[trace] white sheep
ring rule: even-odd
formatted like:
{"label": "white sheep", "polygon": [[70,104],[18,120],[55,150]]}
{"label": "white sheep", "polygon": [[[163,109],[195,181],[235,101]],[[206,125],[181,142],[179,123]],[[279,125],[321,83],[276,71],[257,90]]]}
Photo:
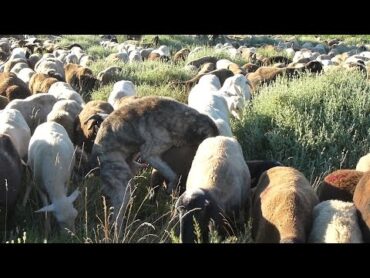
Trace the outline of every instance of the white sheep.
{"label": "white sheep", "polygon": [[74,126],[76,117],[78,116],[82,109],[82,106],[77,102],[73,100],[60,100],[55,103],[53,107],[51,112],[49,113],[47,117],[47,121],[52,121],[56,122],[60,124],[64,127],[72,141],[74,140]]}
{"label": "white sheep", "polygon": [[360,158],[356,166],[356,170],[359,171],[365,172],[370,171],[370,153],[368,153]]}
{"label": "white sheep", "polygon": [[222,136],[217,136],[206,139],[199,145],[188,176],[186,186],[186,191],[181,195],[176,204],[176,208],[180,211],[180,233],[182,242],[194,243],[194,238],[193,215],[198,222],[201,230],[203,241],[207,241],[208,233],[208,222],[213,219],[221,235],[225,232],[223,222],[223,217],[229,218],[239,215],[245,221],[244,217],[248,217],[251,200],[251,188],[250,190],[251,179],[249,170],[243,156],[242,148],[236,139]]}
{"label": "white sheep", "polygon": [[122,80],[115,83],[111,92],[108,98],[108,103],[110,103],[113,107],[115,110],[119,107],[116,104],[117,101],[123,97],[130,96],[135,96],[136,94],[136,90],[134,84],[130,81],[124,80]]}
{"label": "white sheep", "polygon": [[45,58],[43,57],[36,63],[34,69],[36,73],[43,73],[56,78],[61,81],[66,79],[65,78],[65,74],[63,62],[56,58]]}
{"label": "white sheep", "polygon": [[0,134],[8,134],[14,146],[18,153],[20,158],[26,158],[28,149],[29,142],[31,137],[31,132],[29,127],[22,114],[18,110],[14,109],[7,109],[2,112],[0,119]]}
{"label": "white sheep", "polygon": [[14,109],[18,110],[22,114],[30,129],[32,134],[38,125],[46,121],[47,116],[51,111],[53,106],[58,100],[52,95],[44,93],[40,93],[35,95],[30,96],[24,99],[17,99],[13,100],[8,104],[4,110]]}
{"label": "white sheep", "polygon": [[362,243],[363,241],[361,231],[358,222],[356,208],[352,202],[345,202],[337,200],[327,200],[316,205],[313,210],[313,223],[308,241],[312,243]]}
{"label": "white sheep", "polygon": [[85,103],[83,99],[80,94],[77,93],[68,83],[58,81],[60,82],[56,82],[50,86],[48,93],[48,94],[53,95],[56,99],[60,100],[64,99],[65,100],[73,100],[80,104],[82,107]]}
{"label": "white sheep", "polygon": [[243,75],[241,74],[234,74],[236,75],[230,77],[226,79],[221,89],[227,91],[233,95],[238,95],[243,97],[245,101],[251,100],[252,96],[250,91],[250,87],[248,79]]}
{"label": "white sheep", "polygon": [[220,135],[233,137],[230,125],[228,105],[226,99],[222,96],[218,94],[217,85],[211,83],[217,82],[218,78],[214,75],[206,75],[201,77],[199,83],[193,88],[189,94],[188,99],[188,105],[195,109],[199,112],[208,116],[214,121],[218,129],[219,129]]}
{"label": "white sheep", "polygon": [[28,87],[29,83],[29,82],[31,78],[35,73],[35,71],[30,68],[24,68],[22,69],[21,69],[17,75],[17,77],[23,81],[27,84]]}
{"label": "white sheep", "polygon": [[217,61],[216,65],[216,69],[228,69],[229,65],[234,63],[227,59],[221,59]]}
{"label": "white sheep", "polygon": [[[46,122],[37,127],[30,141],[28,152],[28,165],[31,169],[33,174],[33,178],[35,182],[40,188],[39,193],[43,203],[44,207],[35,212],[53,212],[59,224],[62,229],[67,229],[74,231],[74,222],[78,212],[73,206],[73,202],[78,197],[79,193],[77,189],[67,198],[67,183],[71,175],[71,172],[75,164],[74,149],[73,145],[64,127],[57,123],[53,122]],[[51,203],[49,206],[48,196]],[[43,191],[47,191],[47,196]],[[29,193],[30,187],[27,188]]]}
{"label": "white sheep", "polygon": [[129,59],[130,63],[135,62],[140,62],[142,61],[142,57],[141,56],[140,51],[136,50],[132,50],[129,54]]}

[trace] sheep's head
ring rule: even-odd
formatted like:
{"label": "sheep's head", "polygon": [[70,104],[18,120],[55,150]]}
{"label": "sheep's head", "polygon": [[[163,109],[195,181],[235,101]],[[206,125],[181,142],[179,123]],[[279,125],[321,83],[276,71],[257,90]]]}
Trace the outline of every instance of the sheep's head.
{"label": "sheep's head", "polygon": [[185,134],[185,140],[188,142],[195,143],[199,143],[203,141],[205,139],[209,137],[214,137],[219,135],[219,131],[215,123],[209,116],[202,114],[199,113],[196,117],[194,123],[190,125],[186,133]]}
{"label": "sheep's head", "polygon": [[77,189],[69,196],[61,199],[55,202],[36,211],[36,213],[43,212],[53,212],[59,224],[62,231],[66,231],[66,229],[71,230],[69,231],[75,232],[75,220],[77,216],[78,212],[73,206],[73,202],[76,200],[80,193],[78,189]]}

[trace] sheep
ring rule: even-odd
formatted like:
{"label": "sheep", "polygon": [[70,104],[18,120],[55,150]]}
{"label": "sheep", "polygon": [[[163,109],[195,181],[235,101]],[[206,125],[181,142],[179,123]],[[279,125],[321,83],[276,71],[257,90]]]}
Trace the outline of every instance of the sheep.
{"label": "sheep", "polygon": [[71,53],[67,55],[66,55],[64,59],[65,64],[73,63],[74,64],[79,64],[79,62],[78,58],[75,54]]}
{"label": "sheep", "polygon": [[198,144],[206,138],[219,135],[217,127],[209,117],[200,113],[184,104],[170,98],[153,96],[148,96],[135,99],[111,113],[102,123],[97,133],[93,148],[91,160],[93,167],[98,157],[100,162],[100,176],[102,181],[104,194],[108,195],[114,208],[114,215],[118,223],[122,223],[122,216],[119,212],[125,212],[130,196],[130,188],[129,181],[136,172],[135,165],[133,159],[139,152],[144,161],[159,171],[169,182],[166,192],[171,192],[175,187],[178,178],[171,168],[160,158],[161,154],[173,147],[179,147],[183,145]]}
{"label": "sheep", "polygon": [[11,101],[14,99],[23,99],[31,95],[31,93],[27,87],[27,85],[13,73],[7,73],[3,72],[5,73],[0,73],[0,95],[5,96],[6,96],[9,101]]}
{"label": "sheep", "polygon": [[46,74],[59,80],[60,81],[65,81],[66,76],[65,78],[64,66],[62,62],[56,58],[41,58],[35,65],[34,69],[36,73],[41,73]]}
{"label": "sheep", "polygon": [[73,100],[60,100],[55,103],[51,111],[48,115],[47,117],[47,121],[52,121],[56,122],[60,124],[64,127],[68,134],[70,139],[73,141],[74,139],[74,125],[76,117],[78,116],[82,109],[81,105],[77,102]]}
{"label": "sheep", "polygon": [[5,97],[0,95],[0,110],[2,110],[6,107],[9,102],[9,100]]}
{"label": "sheep", "polygon": [[353,197],[353,202],[357,210],[359,218],[359,222],[363,237],[364,242],[370,242],[370,181],[369,183],[370,177],[370,172],[366,172],[359,181],[355,189]]}
{"label": "sheep", "polygon": [[233,63],[234,62],[229,61],[231,60],[225,59],[221,59],[217,61],[216,64],[216,69],[228,69],[229,65]]}
{"label": "sheep", "polygon": [[302,243],[306,242],[312,223],[312,211],[314,207],[318,202],[317,196],[304,175],[294,168],[278,166],[265,171],[260,178],[254,192],[252,210],[252,237],[256,243]]}
{"label": "sheep", "polygon": [[246,74],[246,70],[242,68],[237,64],[236,63],[232,63],[226,68],[228,69],[234,73],[234,75],[239,74],[245,75]]}
{"label": "sheep", "polygon": [[260,67],[254,72],[252,72],[247,75],[247,79],[248,79],[253,91],[254,91],[258,88],[257,87],[264,83],[268,83],[268,84],[275,80],[277,76],[281,76],[285,74],[287,72],[287,68],[266,67]]}
{"label": "sheep", "polygon": [[268,66],[272,65],[276,63],[282,63],[286,65],[290,64],[292,61],[292,60],[283,56],[271,56],[273,57],[269,57],[262,60],[262,65],[264,66]]}
{"label": "sheep", "polygon": [[259,67],[260,66],[250,63],[246,63],[248,64],[244,64],[241,68],[245,70],[247,74],[248,73],[255,72]]}
{"label": "sheep", "polygon": [[59,100],[73,100],[80,104],[82,107],[85,103],[81,96],[76,92],[73,89],[68,83],[58,81],[60,82],[56,82],[50,86],[48,93],[52,95]]}
{"label": "sheep", "polygon": [[197,221],[201,230],[202,242],[208,242],[208,222],[213,219],[220,234],[224,237],[227,230],[226,225],[224,225],[225,218],[228,220],[239,215],[242,219],[249,214],[251,196],[250,183],[250,173],[243,156],[242,148],[236,139],[222,136],[212,137],[205,139],[199,146],[197,150],[188,175],[186,185],[186,190],[178,199],[175,206],[180,214],[180,235],[182,243],[194,243],[195,239],[193,223],[193,216]]}
{"label": "sheep", "polygon": [[28,59],[29,65],[32,70],[33,68],[34,70],[35,66],[41,58],[41,55],[36,53],[36,54],[29,55],[31,56]]}
{"label": "sheep", "polygon": [[230,77],[225,80],[221,89],[229,92],[234,95],[238,95],[244,98],[244,100],[251,100],[252,96],[250,90],[250,84],[248,80],[244,75],[240,74],[235,74],[234,76]]}
{"label": "sheep", "polygon": [[25,68],[21,70],[20,71],[17,75],[17,77],[23,81],[28,87],[29,85],[29,84],[31,77],[36,73],[30,68]]}
{"label": "sheep", "polygon": [[216,64],[218,60],[218,58],[211,56],[207,56],[194,60],[193,60],[187,63],[186,65],[192,65],[198,68],[200,68],[203,64],[207,63],[211,63]]}
{"label": "sheep", "polygon": [[363,172],[349,169],[341,169],[331,173],[325,177],[323,181],[317,190],[318,198],[319,196],[320,201],[324,201],[333,199],[347,202],[352,201],[355,188],[357,184],[363,175]]}
{"label": "sheep", "polygon": [[12,142],[18,153],[20,158],[26,158],[27,154],[28,147],[31,136],[31,132],[29,127],[22,114],[18,110],[14,109],[7,109],[2,112],[0,119],[0,134],[5,134],[9,135]]}
{"label": "sheep", "polygon": [[89,153],[91,152],[96,135],[99,128],[104,119],[115,109],[111,106],[108,102],[97,100],[88,102],[83,108],[79,114],[75,119],[74,126],[74,138],[73,143],[79,146],[84,146],[85,151]]}
{"label": "sheep", "polygon": [[313,222],[308,242],[313,243],[361,243],[363,242],[360,228],[357,219],[356,208],[352,202],[345,202],[337,200],[327,200],[316,205],[313,210]]}
{"label": "sheep", "polygon": [[91,65],[95,60],[94,58],[89,55],[83,55],[81,58],[80,56],[79,63],[82,67],[86,67],[91,66]]}
{"label": "sheep", "polygon": [[365,172],[370,171],[370,153],[368,153],[360,158],[356,166],[356,170],[359,171]]}
{"label": "sheep", "polygon": [[143,60],[147,60],[149,55],[150,55],[150,53],[155,49],[153,48],[145,48],[147,49],[142,49],[140,52],[141,55]]}
{"label": "sheep", "polygon": [[122,68],[116,66],[112,66],[98,73],[97,78],[100,81],[101,85],[105,85],[113,81],[116,76],[121,72],[122,72]]}
{"label": "sheep", "polygon": [[27,63],[23,62],[19,63],[18,63],[15,65],[14,66],[11,70],[10,72],[12,72],[18,75],[19,72],[23,69],[29,68],[29,65]]}
{"label": "sheep", "polygon": [[32,94],[47,93],[52,85],[57,82],[59,82],[58,79],[57,79],[46,74],[40,73],[36,73],[30,78],[29,83],[29,90],[30,90]]}
{"label": "sheep", "polygon": [[135,62],[141,62],[143,60],[139,51],[135,50],[134,50],[130,52],[129,55],[129,59],[130,63]]}
{"label": "sheep", "polygon": [[[73,203],[80,193],[77,188],[71,195],[67,197],[67,183],[71,175],[71,172],[75,164],[74,147],[65,130],[60,124],[53,122],[46,122],[37,127],[31,139],[28,151],[28,165],[32,171],[34,181],[39,187],[39,193],[44,206],[35,212],[53,212],[62,230],[67,229],[73,232],[75,231],[74,222],[78,214],[77,210],[73,207]],[[47,196],[49,197],[51,204],[49,205]]]}
{"label": "sheep", "polygon": [[21,190],[22,172],[22,167],[21,160],[16,149],[13,144],[11,139],[9,135],[5,134],[0,134],[0,231],[6,231],[10,230],[13,226],[14,222],[14,214],[18,197]]}
{"label": "sheep", "polygon": [[10,109],[14,109],[18,110],[22,114],[30,129],[32,134],[36,128],[39,124],[45,122],[48,115],[52,109],[53,105],[58,101],[53,95],[42,93],[44,94],[39,94],[28,97],[25,99],[19,99],[11,101],[3,111]]}
{"label": "sheep", "polygon": [[182,49],[175,53],[175,55],[173,57],[173,61],[176,63],[180,61],[185,61],[187,58],[190,52],[190,49],[186,48],[182,48]]}
{"label": "sheep", "polygon": [[[219,131],[220,135],[233,137],[230,125],[229,114],[229,109],[227,101],[223,96],[218,94],[218,91],[213,89],[211,84],[204,85],[198,84],[193,88],[189,94],[188,99],[188,106],[195,109],[199,112],[208,116],[214,121]],[[204,77],[208,79],[208,75],[201,77],[201,81]],[[211,74],[211,77],[218,78]]]}
{"label": "sheep", "polygon": [[93,72],[88,68],[83,67],[79,65],[73,64],[68,64],[64,66],[66,82],[72,86],[72,88],[78,92],[83,93],[89,93],[99,85],[99,81],[93,76]]}
{"label": "sheep", "polygon": [[134,84],[130,81],[123,80],[116,82],[113,86],[113,88],[108,98],[108,103],[110,103],[115,110],[118,108],[116,104],[115,105],[116,101],[123,97],[128,96],[135,96],[136,94],[136,90]]}
{"label": "sheep", "polygon": [[127,63],[129,61],[129,57],[127,53],[128,52],[120,52],[118,53],[114,53],[109,55],[106,59],[106,61],[118,62],[119,61],[125,63]]}
{"label": "sheep", "polygon": [[245,162],[247,163],[250,172],[251,178],[251,188],[255,188],[257,186],[259,179],[263,173],[264,172],[274,167],[281,166],[283,166],[280,162],[272,160],[250,160]]}

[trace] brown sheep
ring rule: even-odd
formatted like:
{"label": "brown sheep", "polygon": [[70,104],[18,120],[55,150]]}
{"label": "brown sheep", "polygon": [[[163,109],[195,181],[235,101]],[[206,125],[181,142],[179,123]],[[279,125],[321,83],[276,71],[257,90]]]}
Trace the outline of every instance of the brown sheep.
{"label": "brown sheep", "polygon": [[276,63],[282,63],[286,65],[292,63],[292,60],[283,56],[273,56],[271,57],[270,57],[262,59],[262,65],[264,66],[268,66],[272,65]]}
{"label": "brown sheep", "polygon": [[245,70],[247,74],[248,73],[255,72],[259,67],[258,65],[250,63],[246,63],[248,64],[244,64],[241,68]]}
{"label": "brown sheep", "polygon": [[315,205],[318,204],[318,199],[313,189],[308,181],[301,172],[291,167],[280,167],[278,166],[265,171],[260,178],[253,197],[252,214],[252,236],[256,243],[302,243],[306,242],[312,225],[312,212]]}
{"label": "brown sheep", "polygon": [[370,243],[370,172],[366,172],[362,177],[356,187],[353,198],[353,202],[358,212],[358,218],[364,241],[365,242]]}
{"label": "brown sheep", "polygon": [[173,56],[173,61],[176,63],[181,61],[185,61],[187,58],[190,52],[190,49],[186,48],[182,48],[182,49],[175,53],[174,58]]}
{"label": "brown sheep", "polygon": [[86,93],[87,94],[91,92],[91,91],[99,86],[99,81],[93,75],[93,73],[91,69],[75,64],[70,63],[64,66],[66,81],[69,85],[71,85],[73,89],[82,94]]}
{"label": "brown sheep", "polygon": [[31,93],[28,88],[25,82],[20,79],[15,75],[17,74],[7,72],[7,73],[3,72],[5,73],[0,73],[0,95],[7,97],[9,101],[13,100],[14,99],[23,99],[31,95]]}
{"label": "brown sheep", "polygon": [[211,63],[216,64],[218,60],[218,58],[210,56],[206,56],[195,60],[191,61],[186,64],[186,66],[191,65],[195,66],[196,68],[200,68],[203,64],[207,63]]}
{"label": "brown sheep", "polygon": [[118,227],[122,224],[123,218],[130,196],[130,186],[129,181],[137,171],[134,159],[139,152],[144,161],[161,172],[164,177],[169,180],[167,192],[172,192],[178,180],[176,173],[161,159],[161,155],[172,147],[180,147],[184,145],[194,145],[198,144],[208,137],[218,136],[219,132],[214,122],[207,116],[200,113],[184,104],[170,98],[154,96],[148,96],[136,99],[114,111],[103,121],[96,136],[91,158],[91,166],[95,167],[98,161],[100,162],[100,175],[102,182],[104,194],[108,196],[114,208],[114,217],[117,221]]}
{"label": "brown sheep", "polygon": [[29,84],[29,88],[32,94],[45,93],[47,93],[49,90],[52,84],[58,82],[58,79],[49,76],[49,75],[41,73],[35,73],[30,79]]}
{"label": "brown sheep", "polygon": [[4,109],[7,105],[9,102],[9,100],[5,97],[0,95],[0,110]]}
{"label": "brown sheep", "polygon": [[253,90],[255,90],[261,85],[264,83],[269,83],[273,81],[275,81],[276,77],[279,76],[283,75],[285,73],[285,69],[278,68],[274,67],[260,67],[254,72],[250,73],[247,75],[247,79],[249,80]]}
{"label": "brown sheep", "polygon": [[22,168],[21,159],[9,136],[5,134],[0,134],[0,231],[9,230],[11,229],[14,223],[14,215],[16,202],[18,198],[21,187],[22,173],[23,169]]}
{"label": "brown sheep", "polygon": [[101,85],[105,85],[115,80],[116,76],[121,72],[122,72],[122,68],[116,66],[112,66],[98,73],[97,78],[101,83]]}
{"label": "brown sheep", "polygon": [[76,118],[74,124],[74,140],[72,140],[74,144],[82,147],[84,144],[84,150],[89,153],[91,152],[97,132],[99,128],[105,117],[113,111],[113,107],[107,102],[98,100],[94,100],[87,103],[79,114]]}
{"label": "brown sheep", "polygon": [[354,191],[357,184],[365,172],[358,171],[349,169],[341,169],[336,171],[335,171],[326,176],[317,191],[318,196],[321,202],[323,201],[335,199],[335,200],[339,200],[347,202],[351,202],[353,198]]}
{"label": "brown sheep", "polygon": [[241,68],[238,64],[234,63],[231,63],[228,67],[229,70],[233,72],[234,76],[236,74],[240,74],[245,75],[246,73],[245,69]]}

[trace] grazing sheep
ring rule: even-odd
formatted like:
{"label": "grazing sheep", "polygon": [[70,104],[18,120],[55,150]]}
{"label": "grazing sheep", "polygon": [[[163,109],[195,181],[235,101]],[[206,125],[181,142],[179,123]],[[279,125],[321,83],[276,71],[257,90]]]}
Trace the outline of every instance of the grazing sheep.
{"label": "grazing sheep", "polygon": [[324,180],[318,189],[317,192],[320,201],[332,200],[333,199],[348,202],[352,201],[355,188],[357,184],[363,175],[364,173],[359,171],[348,169],[341,169],[331,173],[324,178]]}
{"label": "grazing sheep", "polygon": [[64,82],[55,82],[49,89],[48,94],[52,95],[59,100],[73,100],[80,104],[82,107],[85,103],[81,96],[76,92],[73,89],[68,83]]}
{"label": "grazing sheep", "polygon": [[356,187],[353,198],[353,202],[358,212],[359,222],[363,237],[364,242],[370,243],[370,172],[366,172],[360,180]]}
{"label": "grazing sheep", "polygon": [[198,144],[206,138],[219,135],[218,129],[212,120],[207,116],[202,114],[182,103],[166,97],[149,96],[131,100],[127,105],[123,105],[108,116],[102,123],[96,137],[92,153],[92,164],[96,164],[96,157],[100,162],[100,174],[102,181],[104,193],[109,196],[115,209],[115,217],[120,216],[116,223],[122,223],[121,212],[125,211],[130,195],[128,183],[136,172],[135,165],[133,158],[140,152],[142,159],[159,171],[169,182],[167,192],[171,192],[175,188],[178,178],[174,172],[159,156],[172,147],[180,147],[184,145]]}
{"label": "grazing sheep", "polygon": [[337,200],[329,200],[320,203],[313,208],[313,222],[308,242],[313,243],[362,243],[362,237],[360,228],[358,223],[356,209],[352,202],[345,202]]}
{"label": "grazing sheep", "polygon": [[9,59],[4,65],[4,72],[11,72],[11,71],[15,65],[19,64],[17,63],[27,64],[27,59],[23,58],[18,58],[14,59]]}
{"label": "grazing sheep", "polygon": [[211,63],[216,64],[218,60],[218,58],[210,56],[206,56],[189,62],[185,65],[192,65],[198,68],[200,68],[203,64],[207,63]]}
{"label": "grazing sheep", "polygon": [[221,59],[217,61],[216,64],[216,69],[228,69],[229,65],[233,64],[234,63],[227,59]]}
{"label": "grazing sheep", "polygon": [[23,81],[28,87],[29,85],[29,84],[31,77],[36,73],[30,68],[25,68],[21,70],[17,75],[17,77]]}
{"label": "grazing sheep", "polygon": [[30,78],[29,83],[29,90],[30,90],[32,94],[47,93],[52,85],[57,82],[58,82],[58,79],[49,76],[49,75],[41,73],[36,73]]}
{"label": "grazing sheep", "polygon": [[13,144],[11,139],[9,135],[5,134],[0,134],[0,231],[8,231],[12,229],[14,225],[14,215],[16,204],[21,188],[22,173],[23,171],[22,167],[21,160],[16,149]]}
{"label": "grazing sheep", "polygon": [[70,139],[73,141],[74,139],[74,125],[76,117],[78,116],[82,109],[81,105],[77,102],[73,100],[60,100],[55,103],[51,111],[48,115],[47,117],[47,121],[52,121],[56,122],[60,124],[64,127],[68,134]]}
{"label": "grazing sheep", "polygon": [[136,90],[134,84],[130,81],[122,80],[117,82],[116,82],[113,87],[112,91],[109,95],[108,99],[108,103],[110,103],[115,110],[119,107],[115,104],[117,100],[118,100],[123,97],[130,96],[135,96],[136,94]]}
{"label": "grazing sheep", "polygon": [[248,64],[244,64],[241,68],[245,70],[247,74],[248,73],[255,72],[259,67],[260,66],[250,63],[246,63]]}
{"label": "grazing sheep", "polygon": [[[39,193],[43,203],[44,207],[35,212],[53,212],[62,230],[67,229],[75,232],[74,222],[78,212],[73,206],[73,201],[78,197],[79,193],[77,189],[67,198],[67,184],[75,163],[74,151],[74,147],[65,130],[60,124],[53,122],[46,122],[37,127],[31,139],[28,151],[28,165],[32,171],[33,175],[33,179],[39,187]],[[48,197],[51,203],[49,206]],[[47,195],[44,193],[46,191]]]}
{"label": "grazing sheep", "polygon": [[130,52],[129,53],[129,59],[130,63],[135,62],[142,62],[143,60],[139,51],[138,50],[134,50]]}
{"label": "grazing sheep", "polygon": [[94,58],[89,55],[83,55],[81,58],[80,56],[79,63],[82,67],[86,67],[91,66],[91,65],[95,60]]}
{"label": "grazing sheep", "polygon": [[57,79],[59,80],[57,81],[65,81],[65,77],[64,66],[62,62],[56,58],[41,58],[35,65],[34,69],[36,73],[41,73],[46,74]]}
{"label": "grazing sheep", "polygon": [[10,72],[12,72],[18,75],[18,74],[22,69],[26,69],[30,67],[29,66],[27,63],[21,62],[23,63],[18,63],[12,68]]}
{"label": "grazing sheep", "polygon": [[86,152],[90,153],[92,149],[96,135],[101,124],[106,117],[113,111],[113,107],[109,103],[104,101],[97,100],[95,101],[91,101],[87,103],[79,114],[75,119],[74,126],[74,140],[72,140],[76,145],[80,146],[84,146]]}
{"label": "grazing sheep", "polygon": [[283,166],[280,162],[272,160],[250,160],[246,162],[250,171],[251,179],[251,188],[252,188],[256,187],[260,178],[263,173],[271,168],[279,166]]}
{"label": "grazing sheep", "polygon": [[0,95],[0,110],[2,110],[6,107],[9,102],[9,100],[5,97]]}
{"label": "grazing sheep", "polygon": [[173,56],[173,61],[176,63],[181,61],[185,61],[187,58],[190,52],[190,49],[186,48],[182,48],[182,49],[175,53],[174,58]]}
{"label": "grazing sheep", "polygon": [[129,61],[129,57],[127,52],[121,52],[117,53],[114,53],[109,55],[106,59],[106,61],[119,62],[127,63]]}
{"label": "grazing sheep", "polygon": [[28,58],[28,62],[31,69],[34,69],[36,64],[37,64],[37,62],[41,59],[41,55],[39,54],[33,54]]}
{"label": "grazing sheep", "polygon": [[285,74],[286,73],[288,73],[286,68],[266,67],[260,67],[254,72],[248,74],[247,77],[251,85],[253,91],[255,91],[258,87],[264,83],[268,84],[276,80],[277,76],[281,76]]}
{"label": "grazing sheep", "polygon": [[3,72],[5,73],[0,73],[0,95],[7,97],[8,100],[11,101],[14,99],[23,99],[31,95],[31,93],[27,87],[27,85],[13,73],[7,73]]}
{"label": "grazing sheep", "polygon": [[219,131],[220,135],[233,137],[230,124],[229,113],[233,113],[229,109],[228,103],[225,97],[219,94],[217,89],[212,84],[212,79],[209,84],[201,81],[205,78],[208,80],[211,78],[218,80],[216,76],[212,75],[206,75],[201,78],[200,83],[193,88],[190,92],[188,98],[188,105],[196,110],[200,113],[204,114],[210,117],[215,123]]}
{"label": "grazing sheep", "polygon": [[360,158],[356,166],[356,170],[359,171],[365,172],[370,171],[370,153],[368,153]]}
{"label": "grazing sheep", "polygon": [[225,220],[229,221],[236,217],[241,217],[245,221],[244,217],[249,215],[251,193],[250,188],[250,172],[244,160],[242,149],[236,139],[222,136],[218,136],[213,138],[207,138],[199,145],[188,176],[186,186],[186,191],[181,195],[176,203],[176,207],[180,213],[180,235],[182,243],[194,243],[195,239],[193,221],[194,217],[197,221],[201,230],[202,242],[208,242],[208,224],[212,218],[220,235],[224,237],[228,230]]}
{"label": "grazing sheep", "polygon": [[28,125],[30,129],[32,134],[38,125],[46,121],[47,115],[51,112],[53,105],[58,101],[53,95],[47,94],[38,94],[25,98],[27,99],[19,99],[11,101],[4,110],[13,109],[20,111]]}
{"label": "grazing sheep", "polygon": [[312,223],[312,211],[314,207],[318,202],[317,196],[307,180],[302,173],[295,169],[290,167],[282,167],[278,166],[270,169],[264,172],[260,178],[253,197],[252,214],[252,236],[256,243],[302,243],[306,242]]}
{"label": "grazing sheep", "polygon": [[269,57],[262,60],[262,65],[264,66],[268,66],[272,65],[276,63],[282,63],[286,65],[290,64],[292,61],[292,60],[283,56],[271,56],[273,57]]}
{"label": "grazing sheep", "polygon": [[[199,145],[186,145],[181,147],[173,147],[168,150],[161,155],[161,159],[168,164],[171,169],[176,173],[180,180],[178,184],[179,192],[181,194],[185,191],[187,178],[190,169],[196,152]],[[150,185],[151,188],[155,188],[157,186],[161,186],[165,182],[166,186],[168,186],[169,181],[162,176],[158,170],[153,169],[151,174]],[[159,189],[157,187],[156,191]]]}
{"label": "grazing sheep", "polygon": [[31,132],[29,127],[22,114],[18,110],[12,109],[7,109],[2,112],[0,119],[0,134],[5,134],[9,135],[12,142],[18,153],[20,158],[26,158],[27,154],[28,147],[31,136]]}
{"label": "grazing sheep", "polygon": [[120,72],[122,72],[122,68],[116,66],[112,66],[98,73],[97,78],[100,81],[101,85],[105,85],[113,81]]}
{"label": "grazing sheep", "polygon": [[230,77],[225,80],[221,89],[227,91],[233,95],[237,95],[244,98],[245,101],[250,100],[251,100],[252,96],[250,90],[250,84],[248,80],[244,75],[240,74],[235,74],[234,76]]}
{"label": "grazing sheep", "polygon": [[238,64],[234,63],[230,63],[232,64],[229,64],[228,68],[226,69],[228,69],[234,73],[234,75],[239,74],[245,75],[246,73],[245,69],[241,68]]}
{"label": "grazing sheep", "polygon": [[99,81],[93,76],[93,72],[88,68],[83,67],[79,65],[73,64],[68,64],[64,66],[66,82],[71,85],[73,89],[80,93],[89,93],[99,85]]}

